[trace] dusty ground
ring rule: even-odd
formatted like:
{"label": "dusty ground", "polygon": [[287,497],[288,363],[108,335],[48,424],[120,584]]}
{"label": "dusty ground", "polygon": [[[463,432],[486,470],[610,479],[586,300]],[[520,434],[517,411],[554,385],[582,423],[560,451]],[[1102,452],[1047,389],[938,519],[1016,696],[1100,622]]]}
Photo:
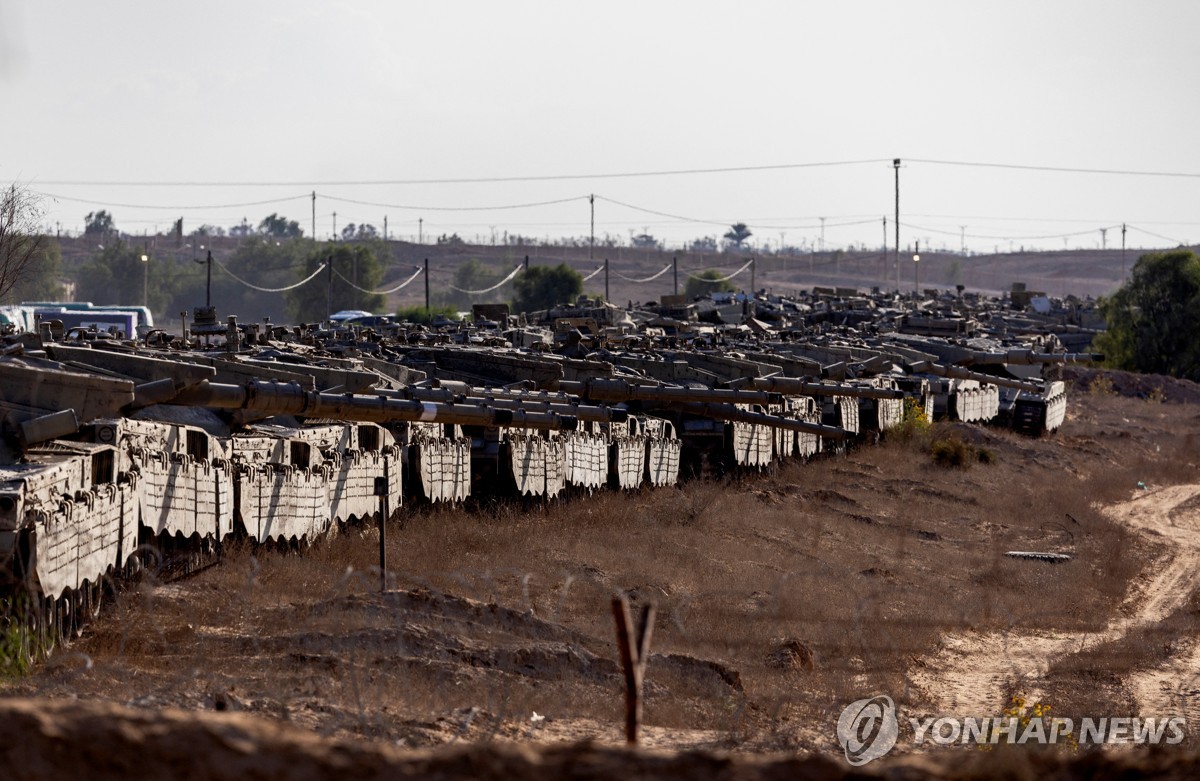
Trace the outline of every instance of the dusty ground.
{"label": "dusty ground", "polygon": [[[1051,705],[1056,716],[1184,714],[1200,730],[1200,458],[1194,385],[1140,398],[1116,393],[1139,384],[1119,378],[1073,395],[1068,420],[1058,436],[1034,440],[993,429],[953,426],[738,480],[622,495],[604,493],[541,507],[489,506],[472,510],[412,508],[389,536],[388,591],[380,595],[375,531],[353,528],[301,555],[232,549],[223,565],[176,584],[148,582],[122,593],[83,637],[30,677],[2,684],[6,695],[87,702],[55,713],[110,707],[124,720],[174,707],[192,713],[241,710],[312,740],[368,753],[447,744],[524,744],[619,746],[622,706],[609,600],[616,590],[659,606],[647,684],[645,745],[663,749],[842,756],[833,733],[838,714],[853,699],[888,693],[906,714],[1000,715],[1015,696]],[[937,466],[927,452],[933,438],[964,441],[969,467]],[[1005,557],[1007,550],[1061,551],[1074,557],[1061,565]],[[783,771],[747,756],[725,770],[767,775]],[[1168,764],[1192,755],[1176,746]],[[68,729],[47,715],[42,727]],[[902,739],[893,754],[913,751]],[[971,754],[939,747],[935,754]]]}

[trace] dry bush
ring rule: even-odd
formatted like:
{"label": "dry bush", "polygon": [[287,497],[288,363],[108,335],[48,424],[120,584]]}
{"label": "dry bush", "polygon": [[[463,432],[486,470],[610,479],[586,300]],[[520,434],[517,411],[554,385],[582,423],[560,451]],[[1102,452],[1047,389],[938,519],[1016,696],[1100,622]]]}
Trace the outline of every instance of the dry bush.
{"label": "dry bush", "polygon": [[930,454],[934,462],[940,466],[949,467],[968,468],[975,459],[974,448],[956,437],[952,437],[944,439],[937,439],[930,444]]}

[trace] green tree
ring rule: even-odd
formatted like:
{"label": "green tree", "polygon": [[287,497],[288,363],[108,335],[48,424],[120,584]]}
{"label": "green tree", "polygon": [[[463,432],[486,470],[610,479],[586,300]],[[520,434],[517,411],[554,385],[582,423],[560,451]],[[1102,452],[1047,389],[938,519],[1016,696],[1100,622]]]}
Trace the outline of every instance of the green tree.
{"label": "green tree", "polygon": [[573,301],[582,293],[583,287],[582,275],[563,263],[555,267],[539,266],[532,267],[518,275],[515,280],[513,306],[514,310],[528,312],[547,309],[560,304]]}
{"label": "green tree", "polygon": [[332,273],[327,269],[305,284],[286,293],[289,313],[294,320],[309,322],[320,321],[341,310],[381,311],[386,301],[385,295],[364,292],[378,289],[383,277],[385,269],[373,243],[360,243],[351,245],[344,244],[328,245],[310,250],[294,277],[293,282],[306,278],[327,261],[333,265]]}
{"label": "green tree", "polygon": [[91,237],[102,237],[114,232],[115,227],[112,215],[104,210],[99,210],[101,211],[88,213],[85,217],[85,235]]}
{"label": "green tree", "polygon": [[[239,243],[231,255],[218,259],[238,280],[215,263],[212,272],[212,303],[220,315],[237,315],[243,322],[268,317],[275,322],[286,322],[291,318],[285,293],[267,291],[286,287],[297,281],[295,270],[303,265],[311,249],[311,243],[298,239],[284,241],[258,236],[253,236]],[[186,271],[186,279],[174,297],[170,312],[188,311],[206,301],[206,271],[203,252],[194,264],[189,261],[181,265]],[[318,284],[318,280],[313,280],[310,285]]]}
{"label": "green tree", "polygon": [[341,238],[346,241],[362,241],[373,240],[379,238],[378,230],[372,224],[360,224],[350,223],[341,230]]}
{"label": "green tree", "polygon": [[689,276],[685,285],[684,295],[686,299],[690,300],[717,292],[729,292],[735,289],[727,280],[721,279],[724,275],[718,270],[707,270],[696,276]]}
{"label": "green tree", "polygon": [[750,238],[753,234],[745,223],[738,222],[732,225],[730,230],[726,232],[723,236],[733,247],[740,250],[746,240]]}
{"label": "green tree", "polygon": [[473,303],[491,303],[506,300],[510,288],[507,284],[489,293],[481,294],[462,293],[461,290],[480,290],[491,288],[506,275],[504,271],[492,271],[475,258],[469,258],[455,269],[451,288],[434,296],[434,304],[452,307],[456,309],[469,309]]}
{"label": "green tree", "polygon": [[400,308],[396,314],[396,322],[409,322],[428,325],[433,323],[436,318],[441,317],[451,320],[457,320],[458,310],[452,306],[436,306],[431,309],[427,309],[419,304]]}
{"label": "green tree", "polygon": [[1116,368],[1169,375],[1200,381],[1200,257],[1190,250],[1180,249],[1166,252],[1144,254],[1134,266],[1130,280],[1110,297],[1101,300],[1100,307],[1107,323],[1107,330],[1095,340],[1096,349],[1105,353],[1107,363]]}
{"label": "green tree", "polygon": [[[141,305],[144,297],[151,310],[157,313],[165,312],[175,295],[183,270],[178,263],[169,257],[146,251],[143,247],[118,241],[107,245],[82,267],[77,276],[77,298],[99,304]],[[147,255],[148,261],[140,260],[143,254]]]}
{"label": "green tree", "polygon": [[276,213],[272,213],[260,222],[257,229],[259,234],[278,239],[299,238],[304,234],[298,222],[281,216]]}

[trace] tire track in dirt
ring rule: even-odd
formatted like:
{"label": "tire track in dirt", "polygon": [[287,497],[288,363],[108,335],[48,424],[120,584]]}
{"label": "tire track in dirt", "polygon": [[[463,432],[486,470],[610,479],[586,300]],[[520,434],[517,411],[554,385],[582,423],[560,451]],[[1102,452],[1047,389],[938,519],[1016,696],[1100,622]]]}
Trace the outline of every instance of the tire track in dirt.
{"label": "tire track in dirt", "polygon": [[[1200,485],[1178,485],[1140,492],[1130,500],[1105,509],[1105,514],[1166,549],[1150,564],[1130,590],[1118,612],[1101,633],[1014,630],[1000,633],[969,633],[943,636],[939,652],[922,660],[909,675],[911,684],[940,712],[974,716],[996,715],[1006,708],[1005,689],[1014,683],[1023,685],[1027,699],[1038,699],[1037,682],[1043,678],[1054,659],[1081,651],[1084,647],[1117,640],[1136,628],[1160,621],[1182,606],[1200,583]],[[1190,723],[1200,724],[1200,641],[1193,642],[1157,669],[1133,672],[1127,683],[1144,715],[1169,715],[1185,711]]]}
{"label": "tire track in dirt", "polygon": [[[1150,608],[1155,614],[1154,620],[1160,620],[1183,605],[1200,583],[1200,486],[1181,486],[1163,490],[1164,500],[1156,503],[1150,508],[1143,508],[1152,524],[1151,528],[1172,543],[1170,566],[1152,580],[1147,592]],[[1190,638],[1185,646],[1159,666],[1148,670],[1134,670],[1127,682],[1141,712],[1150,715],[1170,715],[1182,713],[1191,725],[1200,725],[1200,641]],[[1132,509],[1137,500],[1114,509]]]}

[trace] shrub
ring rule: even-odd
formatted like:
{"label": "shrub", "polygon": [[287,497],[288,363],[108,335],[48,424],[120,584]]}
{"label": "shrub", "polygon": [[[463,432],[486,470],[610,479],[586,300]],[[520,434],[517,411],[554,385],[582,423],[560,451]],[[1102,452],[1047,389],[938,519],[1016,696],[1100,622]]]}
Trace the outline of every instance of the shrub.
{"label": "shrub", "polygon": [[1097,374],[1092,379],[1088,386],[1088,390],[1092,395],[1101,396],[1108,396],[1115,395],[1114,384],[1109,376],[1101,374]]}
{"label": "shrub", "polygon": [[903,442],[907,442],[926,437],[932,430],[933,424],[929,419],[920,400],[913,398],[907,398],[904,402],[904,411],[901,423],[890,433]]}
{"label": "shrub", "polygon": [[930,452],[934,462],[941,466],[969,468],[971,462],[975,457],[974,448],[962,440],[956,437],[935,440],[931,445]]}

